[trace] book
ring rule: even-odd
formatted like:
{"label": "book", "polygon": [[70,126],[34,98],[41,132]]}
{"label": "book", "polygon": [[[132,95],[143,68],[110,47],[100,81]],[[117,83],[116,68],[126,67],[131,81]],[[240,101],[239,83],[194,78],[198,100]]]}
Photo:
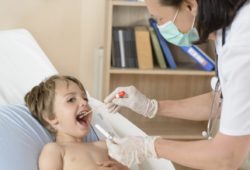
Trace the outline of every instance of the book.
{"label": "book", "polygon": [[137,68],[137,61],[136,48],[135,41],[134,28],[132,27],[128,27],[124,29],[124,39],[125,53],[125,57],[126,67],[129,68]]}
{"label": "book", "polygon": [[149,27],[149,30],[150,32],[152,45],[155,56],[156,59],[158,64],[161,69],[166,69],[167,67],[167,65],[165,61],[163,53],[161,48],[156,34],[154,29],[151,27]]}
{"label": "book", "polygon": [[124,44],[124,40],[123,33],[124,35],[124,30],[120,29],[118,31],[119,48],[120,50],[121,63],[121,67],[124,67],[122,68],[126,67],[125,56],[125,54],[124,47],[125,49]]}
{"label": "book", "polygon": [[211,71],[215,69],[215,62],[206,54],[197,46],[195,45],[191,45],[193,46],[185,46],[179,47],[187,54],[191,57],[194,61],[200,65],[203,70],[207,71]]}
{"label": "book", "polygon": [[149,31],[146,26],[137,26],[134,28],[135,34],[136,49],[137,55],[138,67],[141,69],[152,69],[153,67],[153,60],[152,49],[150,39],[150,35]]}
{"label": "book", "polygon": [[114,67],[121,67],[121,63],[120,50],[119,43],[118,28],[113,28],[112,33],[112,40],[111,55],[111,66]]}
{"label": "book", "polygon": [[155,31],[159,42],[163,53],[165,58],[165,60],[167,63],[169,68],[174,69],[176,69],[176,64],[173,56],[170,50],[167,42],[162,36],[159,31],[158,27],[157,26],[157,22],[152,18],[150,18],[149,21],[150,25]]}
{"label": "book", "polygon": [[131,27],[113,27],[112,32],[112,38],[111,57],[111,66],[113,67],[132,68],[136,68],[137,66],[137,60],[135,42],[134,29]]}

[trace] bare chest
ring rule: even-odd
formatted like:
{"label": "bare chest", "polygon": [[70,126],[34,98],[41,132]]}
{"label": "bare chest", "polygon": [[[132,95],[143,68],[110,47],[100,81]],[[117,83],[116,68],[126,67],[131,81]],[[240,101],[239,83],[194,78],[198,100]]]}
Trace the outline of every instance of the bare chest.
{"label": "bare chest", "polygon": [[83,145],[75,146],[65,147],[65,153],[63,158],[64,170],[82,170],[86,169],[91,170],[96,170],[98,169],[98,165],[97,167],[96,162],[104,161],[109,159],[108,157],[107,150],[103,148],[96,146],[89,144],[91,145]]}

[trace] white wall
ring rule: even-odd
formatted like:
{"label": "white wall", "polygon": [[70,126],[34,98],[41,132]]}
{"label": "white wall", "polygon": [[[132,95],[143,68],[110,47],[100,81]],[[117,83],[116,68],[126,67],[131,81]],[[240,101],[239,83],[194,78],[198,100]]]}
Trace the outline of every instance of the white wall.
{"label": "white wall", "polygon": [[0,29],[25,28],[29,30],[33,35],[52,62],[61,74],[67,74],[75,76],[81,80],[92,95],[94,92],[94,63],[95,49],[104,45],[105,4],[105,0],[0,0]]}
{"label": "white wall", "polygon": [[105,0],[84,0],[84,3],[82,3],[82,23],[81,27],[82,32],[81,37],[82,42],[81,47],[82,53],[80,61],[81,62],[83,67],[80,67],[80,75],[81,79],[91,92],[93,96],[94,94],[95,96],[96,91],[94,91],[94,87],[99,85],[94,84],[95,74],[95,61],[95,56],[96,58],[98,48],[103,48],[104,46],[105,23],[105,13],[106,5]]}

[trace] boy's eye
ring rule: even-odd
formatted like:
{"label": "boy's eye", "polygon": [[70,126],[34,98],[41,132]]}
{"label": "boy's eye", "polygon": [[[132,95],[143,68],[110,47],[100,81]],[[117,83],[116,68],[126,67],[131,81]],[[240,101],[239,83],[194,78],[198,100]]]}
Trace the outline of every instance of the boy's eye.
{"label": "boy's eye", "polygon": [[71,103],[76,101],[76,98],[74,97],[72,97],[68,99],[68,100],[66,101]]}
{"label": "boy's eye", "polygon": [[86,94],[84,94],[86,93],[82,94],[82,99],[88,102],[88,99]]}
{"label": "boy's eye", "polygon": [[87,97],[83,97],[84,100],[88,102],[88,98]]}

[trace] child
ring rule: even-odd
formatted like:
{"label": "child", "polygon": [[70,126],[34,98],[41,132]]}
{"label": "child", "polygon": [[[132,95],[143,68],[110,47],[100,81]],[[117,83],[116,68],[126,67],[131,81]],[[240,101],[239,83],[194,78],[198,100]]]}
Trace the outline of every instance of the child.
{"label": "child", "polygon": [[80,170],[84,169],[88,170],[105,169],[112,169],[127,170],[128,168],[112,160],[108,156],[108,150],[105,142],[101,141],[89,143],[83,143],[82,139],[88,133],[92,115],[91,108],[88,104],[87,94],[81,82],[73,77],[55,75],[36,86],[26,94],[25,99],[26,104],[34,117],[55,136],[55,142],[45,145],[39,157],[39,170]]}

